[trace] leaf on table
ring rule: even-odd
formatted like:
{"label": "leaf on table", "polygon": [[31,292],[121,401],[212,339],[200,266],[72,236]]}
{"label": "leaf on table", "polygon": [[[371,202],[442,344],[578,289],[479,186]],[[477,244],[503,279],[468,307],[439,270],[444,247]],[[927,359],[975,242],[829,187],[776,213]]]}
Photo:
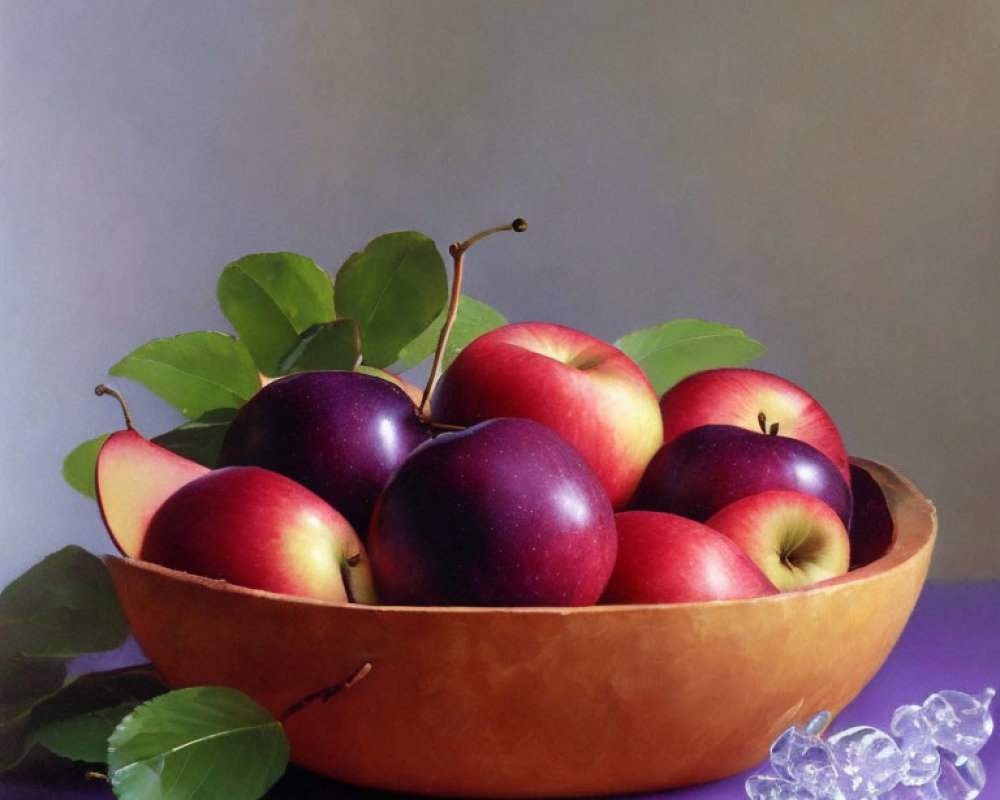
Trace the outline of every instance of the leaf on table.
{"label": "leaf on table", "polygon": [[[455,318],[442,361],[442,369],[446,368],[463,348],[479,336],[508,323],[506,318],[496,310],[484,303],[466,295],[461,295]],[[403,348],[400,354],[400,361],[405,369],[411,369],[435,352],[447,312],[445,308],[425,331]]]}
{"label": "leaf on table", "polygon": [[681,319],[638,330],[619,339],[615,345],[637,362],[649,378],[657,394],[661,394],[683,378],[696,372],[711,368],[741,366],[764,353],[766,348],[737,328],[709,321],[696,319]]}
{"label": "leaf on table", "polygon": [[198,798],[225,798],[229,800],[257,800],[285,772],[289,753],[288,741],[280,724],[264,709],[241,692],[223,687],[197,687],[170,692],[140,705],[119,724],[109,739],[109,777],[116,796],[122,800],[182,800]]}
{"label": "leaf on table", "polygon": [[249,255],[225,266],[217,285],[217,298],[224,313],[251,354],[258,368],[267,376],[281,375],[280,360],[296,343],[300,334],[312,325],[331,321],[334,317],[333,285],[330,276],[311,259],[288,251]]}
{"label": "leaf on table", "polygon": [[425,235],[412,231],[385,234],[371,241],[362,252],[355,253],[340,267],[335,279],[336,314],[338,318],[351,317],[358,321],[361,334],[363,362],[369,366],[383,367],[396,363],[402,349],[425,330],[444,308],[448,293],[448,282],[444,263],[433,241]]}
{"label": "leaf on table", "polygon": [[110,434],[105,434],[86,441],[74,448],[65,458],[62,465],[62,475],[67,484],[81,493],[93,499],[96,498],[95,476],[97,456],[100,449]]}
{"label": "leaf on table", "polygon": [[361,351],[360,331],[357,321],[352,318],[342,318],[330,322],[314,325],[304,331],[299,337],[296,343],[283,357],[279,363],[279,368],[283,374],[312,370],[350,370],[357,364]]}
{"label": "leaf on table", "polygon": [[0,594],[0,657],[16,655],[30,657],[67,658],[86,653],[109,650],[120,646],[126,639],[128,627],[107,569],[101,559],[72,544],[48,556],[6,586]]}
{"label": "leaf on table", "polygon": [[139,347],[110,368],[109,374],[139,381],[194,421],[217,408],[240,408],[259,388],[259,376],[250,353],[242,342],[224,333],[207,331],[180,334],[169,338],[157,339]]}
{"label": "leaf on table", "polygon": [[82,675],[36,706],[31,715],[28,731],[31,743],[38,742],[57,755],[74,760],[106,763],[108,754],[108,739],[121,720],[139,704],[167,692],[167,688],[148,664],[111,671]]}
{"label": "leaf on table", "polygon": [[219,408],[207,412],[198,419],[187,422],[163,434],[153,437],[151,441],[175,453],[212,469],[218,466],[223,441],[232,421],[238,412],[236,408]]}

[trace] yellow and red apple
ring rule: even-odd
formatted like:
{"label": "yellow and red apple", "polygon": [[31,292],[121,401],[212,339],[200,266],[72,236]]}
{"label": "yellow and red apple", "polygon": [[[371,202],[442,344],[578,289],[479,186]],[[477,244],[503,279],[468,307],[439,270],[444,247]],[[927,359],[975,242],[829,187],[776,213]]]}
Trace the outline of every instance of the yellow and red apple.
{"label": "yellow and red apple", "polygon": [[174,492],[153,515],[143,539],[140,559],[167,567],[252,588],[334,602],[353,601],[371,603],[375,598],[368,562],[360,539],[344,517],[318,496],[286,476],[258,467],[228,467],[207,472]]}
{"label": "yellow and red apple", "polygon": [[617,348],[578,330],[551,323],[533,322],[506,325],[484,334],[465,347],[442,376],[431,401],[434,421],[466,426],[497,417],[519,417],[534,420],[554,430],[579,451],[605,487],[615,508],[621,508],[629,499],[650,459],[662,443],[662,424],[656,394],[640,366]]}
{"label": "yellow and red apple", "polygon": [[147,440],[132,428],[112,434],[99,451],[96,469],[97,496],[103,519],[113,542],[123,554],[206,577],[222,579],[243,586],[326,600],[374,602],[368,559],[358,537],[345,518],[312,492],[280,474],[252,467],[211,470]]}
{"label": "yellow and red apple", "polygon": [[828,505],[814,496],[792,491],[766,491],[740,499],[722,509],[707,520],[706,524],[733,540],[780,591],[797,589],[845,574],[849,567],[849,540],[846,528],[837,513]]}
{"label": "yellow and red apple", "polygon": [[696,427],[712,424],[734,425],[753,431],[778,434],[807,442],[830,459],[849,485],[851,480],[847,452],[838,429],[830,416],[815,398],[802,388],[782,377],[763,371],[746,368],[717,368],[694,373],[676,384],[664,394],[660,401],[664,430],[664,441],[668,443],[680,435]]}

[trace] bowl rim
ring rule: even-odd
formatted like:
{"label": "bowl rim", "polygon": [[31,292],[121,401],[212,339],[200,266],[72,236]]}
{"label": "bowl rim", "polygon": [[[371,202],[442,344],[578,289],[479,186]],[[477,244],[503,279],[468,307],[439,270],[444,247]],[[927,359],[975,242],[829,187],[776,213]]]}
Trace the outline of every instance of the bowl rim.
{"label": "bowl rim", "polygon": [[366,604],[344,601],[329,601],[245,587],[220,579],[209,578],[166,567],[129,556],[107,554],[103,557],[106,563],[114,562],[136,570],[143,571],[215,591],[302,606],[317,606],[342,609],[348,613],[382,614],[478,616],[496,614],[525,616],[575,616],[641,612],[678,613],[693,607],[727,607],[790,602],[792,598],[843,591],[850,587],[876,581],[914,559],[923,552],[933,547],[938,525],[936,508],[911,481],[892,468],[881,463],[852,456],[850,462],[869,471],[882,487],[887,482],[903,502],[916,503],[919,515],[928,524],[903,528],[897,524],[895,511],[893,536],[888,550],[880,558],[842,575],[798,589],[760,597],[671,603],[601,604],[582,606],[434,606]]}

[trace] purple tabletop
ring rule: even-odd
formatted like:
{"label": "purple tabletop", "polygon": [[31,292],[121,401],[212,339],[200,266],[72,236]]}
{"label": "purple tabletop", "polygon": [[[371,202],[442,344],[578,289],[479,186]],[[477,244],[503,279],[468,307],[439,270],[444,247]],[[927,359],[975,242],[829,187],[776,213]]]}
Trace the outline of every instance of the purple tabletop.
{"label": "purple tabletop", "polygon": [[[832,722],[829,733],[863,723],[887,729],[893,710],[903,704],[918,703],[934,691],[947,688],[977,693],[988,686],[1000,687],[1000,582],[927,584],[906,630],[882,669],[852,703]],[[87,766],[37,754],[13,771],[0,778],[1,800],[107,800],[114,797],[103,779],[87,778]],[[406,797],[393,793],[365,790],[328,781],[293,767],[266,796],[267,800],[383,800]],[[630,800],[739,800],[746,797],[743,785],[746,777],[762,768],[710,784],[647,795],[632,795]],[[980,754],[989,780],[981,800],[998,800],[1000,790],[1000,736],[993,737]],[[136,652],[127,650],[115,657],[125,664]],[[87,662],[85,668],[117,666],[109,663]]]}

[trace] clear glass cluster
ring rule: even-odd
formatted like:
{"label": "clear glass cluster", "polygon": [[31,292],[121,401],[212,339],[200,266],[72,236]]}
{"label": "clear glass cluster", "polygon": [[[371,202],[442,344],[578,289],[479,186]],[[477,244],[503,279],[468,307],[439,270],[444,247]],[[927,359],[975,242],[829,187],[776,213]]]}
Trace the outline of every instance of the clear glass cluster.
{"label": "clear glass cluster", "polygon": [[977,754],[994,731],[990,705],[996,691],[990,687],[977,696],[950,689],[933,693],[920,705],[903,705],[894,712],[888,733],[873,727],[857,726],[823,738],[821,734],[830,720],[829,712],[820,712],[804,725],[791,727],[776,739],[770,750],[771,773],[756,774],[745,781],[749,800],[974,800],[987,782],[984,767]]}

